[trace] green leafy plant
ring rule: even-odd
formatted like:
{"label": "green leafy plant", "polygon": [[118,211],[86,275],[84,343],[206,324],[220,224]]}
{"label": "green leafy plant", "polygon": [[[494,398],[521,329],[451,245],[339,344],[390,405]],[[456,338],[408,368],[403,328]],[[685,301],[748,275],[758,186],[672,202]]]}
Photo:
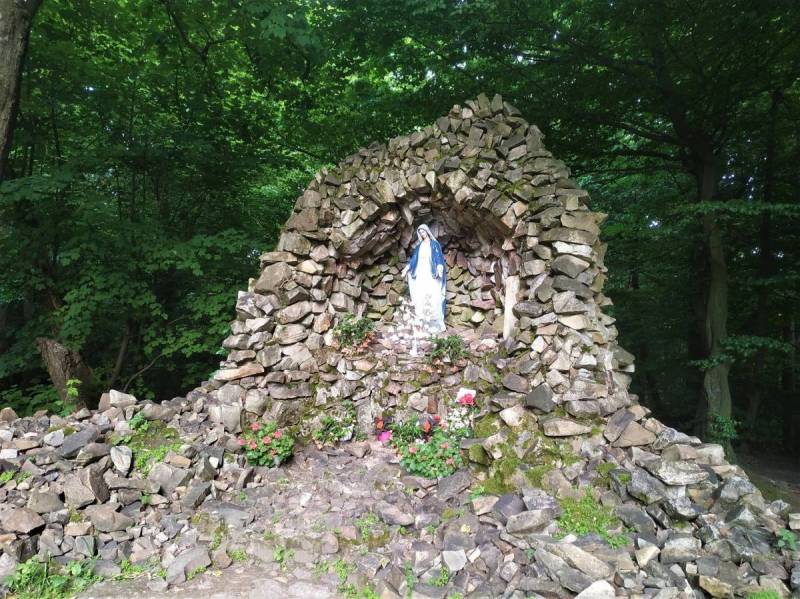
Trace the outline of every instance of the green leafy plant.
{"label": "green leafy plant", "polygon": [[738,431],[741,423],[737,420],[716,414],[712,414],[709,421],[707,436],[709,441],[727,446],[733,442],[738,438]]}
{"label": "green leafy plant", "polygon": [[133,433],[127,436],[112,438],[111,442],[116,445],[127,445],[133,451],[133,466],[135,470],[146,476],[155,464],[163,461],[170,451],[178,452],[182,445],[177,430],[168,426],[162,421],[148,422],[143,416],[137,420],[136,416],[129,421],[129,425],[134,424]]}
{"label": "green leafy plant", "polygon": [[621,526],[621,522],[612,512],[610,508],[603,506],[597,502],[590,490],[587,490],[580,499],[565,496],[560,502],[562,512],[558,520],[560,529],[564,534],[573,533],[582,536],[593,533],[601,537],[614,549],[630,543],[629,537],[624,534],[613,534],[609,531]]}
{"label": "green leafy plant", "polygon": [[15,472],[11,470],[8,470],[1,473],[0,474],[0,485],[3,485],[11,481],[14,477]]}
{"label": "green leafy plant", "polygon": [[274,422],[263,423],[259,422],[253,422],[244,433],[243,437],[239,439],[239,445],[243,447],[249,463],[253,465],[266,466],[277,466],[289,459],[293,454],[295,441],[286,431],[279,429]]}
{"label": "green leafy plant", "polygon": [[238,549],[232,549],[227,552],[229,556],[233,562],[243,562],[247,560],[247,555],[245,549],[236,548]]}
{"label": "green leafy plant", "polygon": [[19,599],[64,599],[77,595],[100,579],[93,573],[94,565],[94,560],[75,561],[62,565],[52,560],[41,563],[35,557],[18,565],[14,572],[6,578],[5,583],[12,595]]}
{"label": "green leafy plant", "polygon": [[747,599],[781,599],[781,595],[777,592],[773,590],[765,590],[761,591],[758,591],[746,594]]}
{"label": "green leafy plant", "polygon": [[326,414],[321,417],[321,428],[313,432],[313,438],[321,445],[334,445],[340,441],[346,441],[353,438],[356,425],[356,413],[354,404],[351,402],[345,402],[342,413],[332,415]]}
{"label": "green leafy plant", "polygon": [[475,499],[486,494],[486,489],[485,485],[478,485],[471,489],[469,495],[470,499]]}
{"label": "green leafy plant", "polygon": [[0,405],[7,405],[13,408],[16,413],[21,416],[29,416],[40,410],[50,413],[67,415],[67,407],[60,398],[55,388],[50,384],[38,384],[23,388],[13,384],[0,392]]}
{"label": "green leafy plant", "polygon": [[189,581],[193,580],[194,578],[203,573],[207,570],[206,566],[200,566],[190,571],[186,575],[186,580]]}
{"label": "green leafy plant", "polygon": [[450,579],[450,574],[449,570],[446,566],[442,566],[440,572],[439,576],[435,579],[431,581],[431,584],[435,586],[442,587],[447,585]]}
{"label": "green leafy plant", "polygon": [[274,560],[278,563],[281,570],[285,570],[287,564],[294,556],[294,549],[288,549],[284,546],[280,545],[275,548],[273,552],[273,556]]}
{"label": "green leafy plant", "polygon": [[369,540],[371,531],[380,521],[377,515],[371,512],[370,511],[356,521],[356,526],[359,530],[362,541],[366,542]]}
{"label": "green leafy plant", "polygon": [[781,529],[776,535],[777,539],[776,546],[779,549],[787,549],[794,552],[798,550],[798,543],[797,534],[790,530],[786,529]]}
{"label": "green leafy plant", "polygon": [[397,442],[396,446],[401,456],[401,464],[409,473],[429,478],[438,478],[448,476],[457,470],[463,463],[458,440],[438,430],[426,441],[417,440],[410,443]]}
{"label": "green leafy plant", "polygon": [[333,331],[335,336],[341,347],[348,348],[352,348],[363,345],[373,331],[375,325],[373,321],[367,318],[357,318],[351,312],[344,315],[336,326]]}
{"label": "green leafy plant", "polygon": [[451,363],[455,363],[466,355],[467,353],[463,340],[459,335],[450,335],[446,337],[429,337],[432,347],[429,356],[429,361],[433,363],[437,361],[447,361]]}
{"label": "green leafy plant", "polygon": [[149,421],[145,417],[144,413],[141,411],[135,414],[128,422],[128,426],[135,431],[139,431],[142,433],[148,432],[149,428]]}
{"label": "green leafy plant", "polygon": [[413,591],[415,583],[415,578],[412,565],[410,561],[406,561],[404,565],[404,574],[407,587],[406,594],[409,599],[413,595]]}
{"label": "green leafy plant", "polygon": [[425,433],[421,426],[415,421],[408,421],[410,422],[403,423],[399,422],[390,424],[388,428],[392,433],[391,443],[396,447],[401,444],[407,444],[424,437]]}

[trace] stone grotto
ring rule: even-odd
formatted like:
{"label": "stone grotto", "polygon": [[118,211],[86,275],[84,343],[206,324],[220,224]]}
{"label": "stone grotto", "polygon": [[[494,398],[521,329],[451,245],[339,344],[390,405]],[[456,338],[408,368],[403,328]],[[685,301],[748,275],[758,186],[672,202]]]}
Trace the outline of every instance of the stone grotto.
{"label": "stone grotto", "polygon": [[[603,293],[606,245],[598,238],[605,215],[591,210],[589,195],[572,180],[568,168],[545,149],[542,132],[499,96],[479,95],[419,131],[364,148],[332,168],[320,170],[298,200],[274,250],[261,255],[261,272],[238,296],[224,360],[212,378],[182,397],[155,404],[115,391],[105,394],[97,411],[18,418],[6,408],[0,415],[0,467],[7,481],[0,491],[0,575],[28,558],[93,559],[102,575],[119,575],[121,563],[155,564],[136,592],[113,580],[103,583],[120,596],[162,591],[208,568],[237,568],[234,556],[244,556],[276,596],[425,597],[609,597],[744,597],[763,590],[786,598],[800,589],[800,554],[777,540],[800,528],[800,519],[783,500],[767,502],[739,466],[726,462],[723,448],[664,426],[628,391],[634,369],[633,356],[618,345],[615,319],[602,311],[612,303]],[[461,337],[467,352],[457,359],[433,362],[426,356],[412,357],[397,337],[407,291],[401,272],[410,257],[419,224],[428,224],[442,245],[447,266],[447,334]],[[375,422],[388,417],[400,423],[431,417],[445,421],[460,388],[474,389],[477,407],[473,435],[460,441],[467,465],[439,481],[406,474],[393,451],[374,437]],[[248,466],[237,439],[254,421],[274,421],[304,443],[290,464],[272,469]],[[565,498],[580,499],[589,488],[629,542],[619,545],[598,534],[565,534],[558,528]],[[330,447],[312,443],[326,419],[349,411],[355,414],[353,440]],[[360,348],[340,347],[335,327],[348,314],[374,322],[374,332]],[[148,468],[139,468],[146,450],[123,442],[144,421],[165,449]]]}

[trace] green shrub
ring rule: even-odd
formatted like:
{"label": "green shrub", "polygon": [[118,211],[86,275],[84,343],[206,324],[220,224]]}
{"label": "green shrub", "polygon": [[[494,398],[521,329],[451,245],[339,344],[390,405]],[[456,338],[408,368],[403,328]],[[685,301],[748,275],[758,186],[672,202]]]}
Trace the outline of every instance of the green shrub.
{"label": "green shrub", "polygon": [[366,318],[356,318],[353,314],[349,313],[344,315],[334,329],[334,334],[338,341],[341,347],[352,347],[360,345],[366,340],[368,336],[374,329],[374,322]]}
{"label": "green shrub", "polygon": [[429,362],[442,361],[447,361],[455,363],[467,354],[464,343],[461,337],[457,335],[450,335],[446,337],[432,337],[428,340],[432,343],[432,347],[429,357]]}
{"label": "green shrub", "polygon": [[740,426],[740,422],[730,417],[723,416],[716,414],[712,414],[709,422],[707,435],[708,441],[725,445],[729,445],[738,438],[738,430]]}
{"label": "green shrub", "polygon": [[763,591],[759,591],[746,594],[747,599],[781,599],[781,597],[776,591],[772,590],[767,590]]}
{"label": "green shrub", "polygon": [[244,447],[248,462],[253,465],[266,466],[277,466],[289,459],[293,455],[294,445],[294,439],[286,432],[277,428],[274,422],[263,423],[254,421],[239,440],[239,444]]}
{"label": "green shrub", "polygon": [[30,416],[39,410],[44,410],[49,413],[66,415],[69,411],[67,405],[60,399],[56,390],[52,384],[46,383],[31,386],[24,389],[16,385],[0,391],[0,406],[8,405],[21,417]]}

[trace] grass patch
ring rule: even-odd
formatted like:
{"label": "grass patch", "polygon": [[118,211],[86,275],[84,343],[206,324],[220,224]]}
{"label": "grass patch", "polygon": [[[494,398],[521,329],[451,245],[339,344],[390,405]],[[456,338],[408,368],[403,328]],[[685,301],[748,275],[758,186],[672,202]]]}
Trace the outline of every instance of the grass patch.
{"label": "grass patch", "polygon": [[156,463],[163,462],[169,451],[178,452],[182,444],[177,431],[161,421],[146,421],[140,411],[129,421],[129,425],[134,432],[130,435],[112,439],[112,445],[127,445],[132,450],[134,457],[133,467],[145,477]]}
{"label": "grass patch", "polygon": [[776,591],[772,590],[767,590],[763,591],[759,591],[746,594],[747,599],[781,599],[781,597]]}
{"label": "grass patch", "polygon": [[51,560],[41,563],[33,558],[18,565],[14,572],[6,578],[5,583],[13,597],[17,599],[66,599],[82,592],[101,579],[93,573],[94,560],[74,561],[63,566]]}
{"label": "grass patch", "polygon": [[610,508],[600,505],[588,489],[580,499],[566,498],[559,501],[563,512],[558,520],[560,527],[564,534],[573,533],[582,536],[593,533],[598,535],[614,549],[630,543],[630,538],[624,534],[613,534],[609,531],[621,527],[621,521],[615,516]]}
{"label": "grass patch", "polygon": [[233,562],[243,562],[247,561],[247,555],[244,549],[232,549],[227,552],[229,556]]}

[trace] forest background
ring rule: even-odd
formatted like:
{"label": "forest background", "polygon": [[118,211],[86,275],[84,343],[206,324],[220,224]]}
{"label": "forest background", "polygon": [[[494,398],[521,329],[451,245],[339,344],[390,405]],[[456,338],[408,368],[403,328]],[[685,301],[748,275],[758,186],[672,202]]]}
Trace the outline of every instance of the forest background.
{"label": "forest background", "polygon": [[237,292],[257,272],[258,254],[272,247],[295,200],[315,172],[366,145],[424,127],[465,99],[498,92],[545,132],[547,146],[592,194],[592,208],[610,214],[602,234],[608,243],[609,293],[623,345],[638,357],[633,391],[665,422],[751,451],[800,454],[800,391],[798,383],[800,168],[800,5],[785,0],[527,0],[202,0],[0,0],[0,78],[0,402],[26,415],[43,408],[59,410],[76,395],[91,406],[102,390],[115,387],[158,401],[185,393],[215,370]]}

